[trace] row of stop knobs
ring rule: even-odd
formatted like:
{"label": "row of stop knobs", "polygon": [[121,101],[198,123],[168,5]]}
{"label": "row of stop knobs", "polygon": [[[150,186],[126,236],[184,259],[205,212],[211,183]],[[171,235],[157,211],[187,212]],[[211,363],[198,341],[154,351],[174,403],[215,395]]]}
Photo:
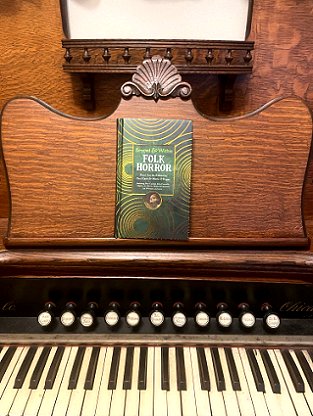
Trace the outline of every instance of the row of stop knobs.
{"label": "row of stop knobs", "polygon": [[[59,318],[62,325],[67,328],[71,328],[79,321],[82,326],[86,328],[90,328],[96,325],[98,305],[94,302],[90,302],[85,310],[78,319],[77,314],[77,305],[73,302],[68,302],[65,308]],[[281,323],[279,315],[273,311],[271,305],[264,303],[261,308],[263,315],[263,322],[266,329],[273,330],[278,329]],[[250,309],[248,303],[242,303],[238,306],[239,314],[238,318],[241,326],[246,329],[252,329],[256,323],[256,317]],[[134,328],[139,327],[142,321],[141,306],[139,302],[132,302],[129,306],[129,308],[125,315],[125,320],[128,326]],[[226,303],[219,303],[217,306],[216,321],[218,326],[225,329],[231,327],[233,321],[233,317]],[[104,314],[104,320],[108,327],[115,328],[121,321],[120,305],[116,302],[111,302]],[[195,324],[200,328],[205,328],[209,326],[210,322],[210,315],[205,304],[200,302],[195,305],[194,320]],[[45,328],[52,326],[55,321],[54,312],[55,308],[55,304],[51,302],[46,302],[44,309],[38,314],[38,323]],[[177,302],[173,306],[173,312],[171,317],[172,323],[176,328],[184,328],[188,320],[183,303]],[[165,314],[161,303],[157,302],[152,304],[149,320],[152,326],[156,328],[162,327],[165,321]]]}

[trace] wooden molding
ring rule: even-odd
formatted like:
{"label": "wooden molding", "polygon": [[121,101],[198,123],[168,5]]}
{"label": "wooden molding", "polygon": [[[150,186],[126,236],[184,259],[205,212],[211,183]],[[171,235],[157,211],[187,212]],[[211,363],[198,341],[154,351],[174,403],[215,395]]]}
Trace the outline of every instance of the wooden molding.
{"label": "wooden molding", "polygon": [[132,77],[132,81],[124,83],[121,88],[122,95],[126,98],[132,95],[142,96],[148,98],[152,98],[156,101],[160,98],[178,97],[187,98],[190,96],[192,90],[190,84],[186,82],[182,82],[182,79],[177,70],[170,60],[159,56],[154,56],[151,58],[145,59],[142,64],[138,66]]}
{"label": "wooden molding", "polygon": [[[220,82],[220,111],[229,112],[232,108],[232,90],[236,76],[242,74],[251,74],[253,67],[252,52],[254,48],[254,41],[213,41],[183,40],[92,40],[62,39],[62,46],[65,50],[63,67],[64,71],[74,74],[105,74],[128,73],[132,74],[148,62],[155,55],[159,56],[165,60],[169,60],[176,68],[179,74],[194,74],[203,75],[207,74],[222,75],[223,82]],[[95,101],[93,94],[90,98],[91,103],[86,102],[87,108],[92,106]],[[222,104],[227,101],[226,105]]]}

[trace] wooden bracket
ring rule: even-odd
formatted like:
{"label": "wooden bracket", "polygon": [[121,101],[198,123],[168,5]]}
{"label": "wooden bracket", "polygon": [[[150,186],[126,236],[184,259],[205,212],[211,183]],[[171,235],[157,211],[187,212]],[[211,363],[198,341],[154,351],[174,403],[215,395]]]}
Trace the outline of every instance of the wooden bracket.
{"label": "wooden bracket", "polygon": [[234,92],[234,84],[236,79],[236,75],[230,74],[220,74],[219,76],[218,74],[219,88],[219,94],[218,101],[219,111],[223,113],[228,113],[232,110],[233,106]]}
{"label": "wooden bracket", "polygon": [[95,110],[95,94],[94,79],[94,75],[92,74],[82,74],[81,79],[83,86],[83,92],[82,96],[83,100],[86,110],[91,111]]}

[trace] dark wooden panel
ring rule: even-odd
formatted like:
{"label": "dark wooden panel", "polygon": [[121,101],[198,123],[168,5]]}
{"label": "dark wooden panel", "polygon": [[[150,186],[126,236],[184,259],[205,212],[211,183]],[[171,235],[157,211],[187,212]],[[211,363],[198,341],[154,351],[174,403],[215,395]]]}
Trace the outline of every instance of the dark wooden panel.
{"label": "dark wooden panel", "polygon": [[107,119],[93,120],[75,119],[57,114],[34,100],[22,99],[11,101],[5,108],[2,118],[3,150],[11,186],[12,210],[9,239],[55,240],[59,238],[80,239],[111,239],[114,235],[116,156],[116,119],[120,117],[175,118],[182,117],[193,120],[194,131],[191,218],[191,237],[197,239],[286,239],[291,245],[306,235],[302,225],[301,203],[302,189],[311,138],[311,117],[307,108],[300,100],[291,98],[274,102],[261,110],[247,116],[222,120],[206,119],[197,113],[190,102],[185,102],[179,99],[155,102],[133,97],[130,101],[122,101],[117,111]]}

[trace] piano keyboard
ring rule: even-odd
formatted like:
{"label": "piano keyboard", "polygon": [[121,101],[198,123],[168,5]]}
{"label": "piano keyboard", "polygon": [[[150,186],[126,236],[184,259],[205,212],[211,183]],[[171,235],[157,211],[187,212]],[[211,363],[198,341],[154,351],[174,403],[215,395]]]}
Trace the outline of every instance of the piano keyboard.
{"label": "piano keyboard", "polygon": [[136,345],[124,346],[96,346],[2,345],[0,353],[0,416],[159,416],[272,416],[313,415],[313,349],[299,348],[294,349],[226,347],[190,346],[140,346]]}

